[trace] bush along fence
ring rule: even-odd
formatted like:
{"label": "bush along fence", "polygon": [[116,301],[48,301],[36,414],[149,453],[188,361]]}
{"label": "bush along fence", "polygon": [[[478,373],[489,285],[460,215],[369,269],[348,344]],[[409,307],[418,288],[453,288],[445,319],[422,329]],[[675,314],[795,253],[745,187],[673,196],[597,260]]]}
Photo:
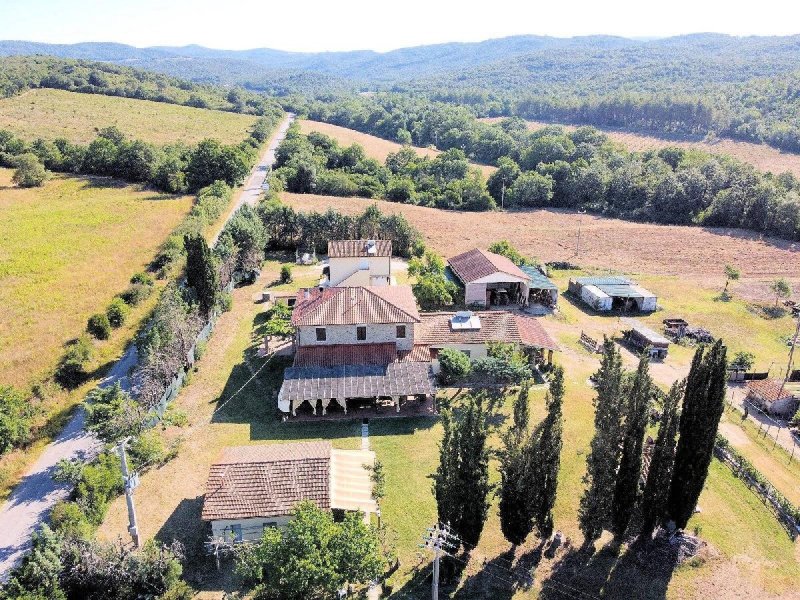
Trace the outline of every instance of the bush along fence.
{"label": "bush along fence", "polygon": [[748,460],[732,447],[726,438],[718,434],[715,447],[715,456],[732,469],[735,475],[747,483],[748,487],[759,496],[762,500],[773,512],[792,538],[795,539],[800,533],[800,509],[790,501],[768,481],[766,477],[751,464]]}

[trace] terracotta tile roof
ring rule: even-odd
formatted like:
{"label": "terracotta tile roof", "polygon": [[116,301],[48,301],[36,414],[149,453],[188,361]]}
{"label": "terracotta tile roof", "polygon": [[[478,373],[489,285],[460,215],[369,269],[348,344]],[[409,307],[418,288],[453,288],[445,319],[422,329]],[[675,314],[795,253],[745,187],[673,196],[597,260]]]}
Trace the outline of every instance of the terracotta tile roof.
{"label": "terracotta tile roof", "polygon": [[219,461],[212,465],[207,482],[202,514],[202,520],[235,519],[281,516],[291,514],[294,507],[300,501],[309,500],[326,510],[330,505],[329,483],[331,455],[331,443],[321,441],[283,444],[271,444],[226,448]]}
{"label": "terracotta tile roof", "polygon": [[427,346],[416,346],[411,350],[397,350],[395,342],[374,344],[342,344],[311,346],[302,346],[298,348],[294,361],[293,366],[298,367],[333,367],[347,365],[385,365],[395,362],[430,362],[430,354]]}
{"label": "terracotta tile roof", "polygon": [[329,258],[352,257],[367,257],[372,256],[391,257],[392,253],[392,240],[371,240],[374,244],[375,248],[375,252],[371,254],[367,251],[369,240],[332,240],[328,242],[328,254]]}
{"label": "terracotta tile roof", "polygon": [[451,344],[478,344],[490,342],[501,342],[518,343],[529,346],[555,350],[559,349],[556,343],[543,328],[537,319],[520,315],[507,311],[478,311],[474,313],[480,320],[481,325],[480,329],[453,329],[450,322],[455,312],[422,313],[422,323],[416,327],[415,339],[418,343],[436,346]]}
{"label": "terracotta tile roof", "polygon": [[326,398],[369,398],[424,394],[429,395],[435,393],[433,377],[429,362],[396,362],[385,365],[348,365],[327,368],[321,367],[291,367],[285,370],[283,383],[278,398],[279,402],[292,402],[296,404],[306,400],[314,400]]}
{"label": "terracotta tile roof", "polygon": [[298,291],[297,298],[292,315],[292,324],[296,326],[378,324],[420,322],[419,314],[411,287],[406,285],[396,286],[374,286],[326,288],[321,291],[317,288]]}
{"label": "terracotta tile roof", "polygon": [[527,280],[529,276],[510,260],[506,257],[476,248],[451,258],[447,261],[451,269],[462,282],[469,283],[495,273],[503,273]]}
{"label": "terracotta tile roof", "polygon": [[752,381],[747,384],[749,391],[757,395],[767,401],[772,402],[789,398],[793,398],[794,394],[790,389],[784,388],[782,395],[780,392],[782,384],[781,380],[771,379],[760,380]]}

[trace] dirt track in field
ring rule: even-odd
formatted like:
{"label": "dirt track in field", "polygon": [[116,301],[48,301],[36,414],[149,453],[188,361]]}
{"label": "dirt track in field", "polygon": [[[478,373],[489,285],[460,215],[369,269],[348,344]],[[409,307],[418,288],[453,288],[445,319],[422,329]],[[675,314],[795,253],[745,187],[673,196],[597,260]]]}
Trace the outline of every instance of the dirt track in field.
{"label": "dirt track in field", "polygon": [[[429,245],[446,257],[476,247],[486,248],[493,240],[508,239],[524,253],[545,261],[569,261],[578,265],[634,273],[687,275],[697,279],[719,280],[725,264],[737,264],[746,278],[800,277],[800,244],[762,236],[744,230],[644,224],[556,210],[514,211],[487,213],[460,212],[363,199],[283,193],[282,198],[295,209],[325,211],[329,206],[348,214],[360,213],[373,201],[386,213],[401,213],[424,234]],[[581,226],[580,252],[576,255],[579,222]]]}

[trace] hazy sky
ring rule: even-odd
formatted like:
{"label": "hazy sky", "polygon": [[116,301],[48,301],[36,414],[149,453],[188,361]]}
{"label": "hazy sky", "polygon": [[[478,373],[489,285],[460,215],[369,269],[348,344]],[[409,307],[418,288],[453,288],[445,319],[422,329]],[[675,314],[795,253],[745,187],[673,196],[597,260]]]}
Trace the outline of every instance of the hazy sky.
{"label": "hazy sky", "polygon": [[656,37],[710,31],[740,35],[783,35],[800,33],[800,3],[796,0],[723,1],[715,0],[673,0],[664,3],[645,0],[481,0],[394,0],[293,0],[0,0],[0,39],[17,39],[59,43],[86,41],[115,41],[137,46],[198,44],[217,48],[236,49],[267,47],[297,51],[371,49],[383,51],[400,47],[450,41],[473,41],[518,34],[538,34],[562,37],[593,34],[610,34],[631,37]]}

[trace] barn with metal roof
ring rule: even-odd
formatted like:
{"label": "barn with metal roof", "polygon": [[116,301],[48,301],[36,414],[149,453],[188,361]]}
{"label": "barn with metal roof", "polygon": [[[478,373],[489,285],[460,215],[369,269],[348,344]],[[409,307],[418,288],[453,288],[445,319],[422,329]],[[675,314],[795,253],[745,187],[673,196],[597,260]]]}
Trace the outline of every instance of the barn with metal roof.
{"label": "barn with metal roof", "polygon": [[657,297],[652,293],[626,278],[617,276],[596,276],[594,277],[580,277],[570,280],[568,290],[576,297],[595,310],[602,312],[614,311],[627,312],[651,312],[657,309]]}

